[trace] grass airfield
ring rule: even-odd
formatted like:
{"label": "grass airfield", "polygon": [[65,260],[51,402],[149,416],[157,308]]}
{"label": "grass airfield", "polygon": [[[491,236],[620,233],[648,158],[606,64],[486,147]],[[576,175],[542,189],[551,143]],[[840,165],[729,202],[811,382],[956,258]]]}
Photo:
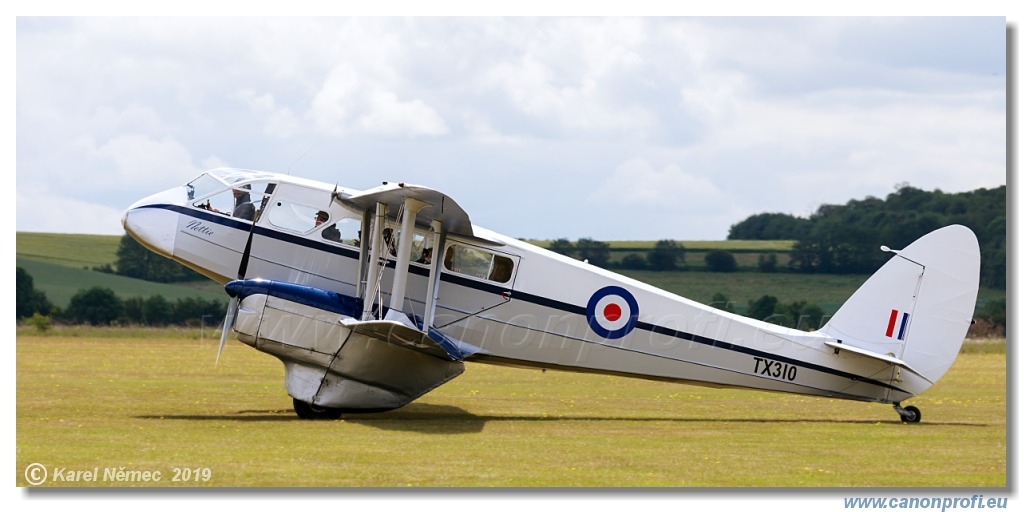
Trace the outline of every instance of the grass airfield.
{"label": "grass airfield", "polygon": [[[185,334],[162,331],[101,330],[45,335],[19,327],[17,338],[16,486],[27,487],[26,468],[41,463],[50,478],[39,487],[173,487],[570,488],[575,487],[930,488],[1006,488],[1007,465],[1005,340],[969,345],[939,384],[907,403],[923,410],[922,424],[903,425],[891,406],[751,391],[707,388],[623,378],[468,364],[465,374],[398,411],[344,416],[338,421],[298,421],[284,387],[281,363],[232,339],[215,368],[217,333]],[[104,481],[106,469],[162,475],[159,481]],[[97,467],[100,481],[53,481],[54,477],[92,472]]]}

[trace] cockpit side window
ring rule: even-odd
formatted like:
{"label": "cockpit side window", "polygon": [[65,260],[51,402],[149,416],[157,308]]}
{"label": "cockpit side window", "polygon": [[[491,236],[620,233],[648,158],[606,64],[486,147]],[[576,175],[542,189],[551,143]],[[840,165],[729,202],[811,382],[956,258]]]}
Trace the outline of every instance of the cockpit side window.
{"label": "cockpit side window", "polygon": [[259,182],[254,182],[235,184],[225,189],[224,184],[208,175],[205,175],[186,185],[190,198],[195,199],[193,206],[217,213],[252,222],[266,206],[275,187],[275,183]]}
{"label": "cockpit side window", "polygon": [[221,190],[225,187],[224,183],[207,174],[204,174],[186,185],[189,200],[194,200],[211,194]]}

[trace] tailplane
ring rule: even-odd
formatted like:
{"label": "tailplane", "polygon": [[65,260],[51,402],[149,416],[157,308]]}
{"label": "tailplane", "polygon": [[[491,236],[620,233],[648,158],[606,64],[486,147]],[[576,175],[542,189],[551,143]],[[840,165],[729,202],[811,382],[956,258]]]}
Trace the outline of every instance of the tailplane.
{"label": "tailplane", "polygon": [[882,360],[891,359],[895,365],[907,368],[933,384],[949,369],[960,349],[973,317],[979,285],[980,251],[976,236],[970,229],[960,225],[951,225],[926,234],[899,252],[882,247],[895,255],[862,285],[819,332],[837,339],[839,343],[862,355]]}

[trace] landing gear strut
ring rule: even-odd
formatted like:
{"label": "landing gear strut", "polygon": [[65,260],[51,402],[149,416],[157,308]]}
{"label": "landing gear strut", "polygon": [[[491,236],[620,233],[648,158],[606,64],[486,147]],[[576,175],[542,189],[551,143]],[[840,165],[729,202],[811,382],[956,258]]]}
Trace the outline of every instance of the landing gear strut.
{"label": "landing gear strut", "polygon": [[917,407],[913,406],[902,407],[899,403],[894,403],[893,406],[896,411],[900,416],[901,420],[905,423],[919,423],[921,419],[921,412]]}
{"label": "landing gear strut", "polygon": [[293,407],[297,415],[300,419],[311,420],[335,420],[340,418],[343,410],[333,408],[323,407],[312,404],[293,398]]}

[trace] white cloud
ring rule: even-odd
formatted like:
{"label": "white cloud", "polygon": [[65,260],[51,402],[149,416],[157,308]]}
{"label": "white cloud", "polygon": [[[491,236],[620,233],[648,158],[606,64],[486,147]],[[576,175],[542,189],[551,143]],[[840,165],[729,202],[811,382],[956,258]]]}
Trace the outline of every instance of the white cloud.
{"label": "white cloud", "polygon": [[632,95],[640,80],[637,76],[650,70],[640,52],[649,44],[642,23],[635,19],[609,19],[592,22],[570,18],[524,26],[503,27],[502,41],[509,44],[501,50],[512,57],[488,64],[482,69],[475,86],[482,91],[497,91],[520,113],[527,117],[553,124],[558,130],[585,135],[592,133],[643,135],[657,126],[656,114],[637,99],[619,94],[623,87]]}
{"label": "white cloud", "polygon": [[278,105],[271,93],[258,94],[250,89],[243,89],[235,92],[235,97],[245,102],[252,112],[264,117],[264,133],[277,137],[287,138],[299,132],[299,125],[290,107]]}
{"label": "white cloud", "polygon": [[124,231],[120,223],[121,209],[86,201],[60,196],[48,191],[18,189],[16,217],[19,231],[89,234],[123,235]]}
{"label": "white cloud", "polygon": [[87,121],[92,133],[99,137],[112,136],[127,131],[139,133],[157,133],[165,129],[159,114],[151,106],[131,104],[123,108],[119,109],[106,105],[101,105],[95,108],[93,115]]}
{"label": "white cloud", "polygon": [[154,176],[159,176],[162,183],[180,184],[199,174],[200,170],[193,163],[189,150],[179,142],[170,137],[164,137],[159,140],[140,134],[122,134],[98,146],[90,138],[79,141],[85,153],[98,161],[90,167],[95,168],[107,163],[104,180],[87,180],[79,181],[80,185],[87,189],[102,188],[131,189],[152,188],[154,184]]}
{"label": "white cloud", "polygon": [[332,70],[311,103],[310,116],[321,131],[333,136],[342,136],[351,132],[387,136],[438,136],[448,132],[447,126],[437,111],[419,99],[400,100],[395,92],[388,90],[385,84],[375,83],[375,79],[364,74],[350,65],[341,65]]}
{"label": "white cloud", "polygon": [[426,105],[420,100],[401,102],[391,91],[376,91],[370,94],[368,112],[360,117],[358,125],[368,133],[383,135],[405,135],[409,136],[424,135],[442,135],[448,132],[445,123],[435,110]]}
{"label": "white cloud", "polygon": [[[647,215],[689,215],[682,226],[701,237],[719,237],[744,214],[770,210],[804,213],[818,204],[887,193],[899,181],[952,192],[1006,183],[1005,23],[1002,19],[695,18],[17,18],[17,187],[117,209],[137,198],[186,181],[202,169],[225,164],[272,170],[289,169],[299,156],[310,177],[335,182],[341,169],[354,186],[371,186],[383,179],[424,178],[441,190],[466,190],[480,176],[515,176],[514,189],[526,198],[558,193],[557,203],[574,211],[590,211],[595,197],[622,211],[601,211],[602,222],[588,227],[586,215],[566,217],[557,222],[508,215],[491,201],[477,201],[471,216],[506,224],[488,226],[513,234],[615,238],[634,231],[636,220],[621,225],[613,220],[641,208]],[[28,217],[19,217],[18,229],[32,229]],[[564,195],[565,185],[583,192]]]}
{"label": "white cloud", "polygon": [[628,207],[638,207],[669,212],[707,212],[711,209],[720,209],[725,202],[723,194],[712,181],[704,177],[685,172],[681,167],[675,164],[666,165],[660,170],[655,169],[645,158],[634,158],[619,165],[592,196],[594,200],[612,203]]}
{"label": "white cloud", "polygon": [[312,102],[310,114],[317,127],[328,134],[337,135],[345,134],[356,107],[356,98],[360,88],[357,71],[350,66],[344,65],[335,68],[328,76],[317,93]]}

